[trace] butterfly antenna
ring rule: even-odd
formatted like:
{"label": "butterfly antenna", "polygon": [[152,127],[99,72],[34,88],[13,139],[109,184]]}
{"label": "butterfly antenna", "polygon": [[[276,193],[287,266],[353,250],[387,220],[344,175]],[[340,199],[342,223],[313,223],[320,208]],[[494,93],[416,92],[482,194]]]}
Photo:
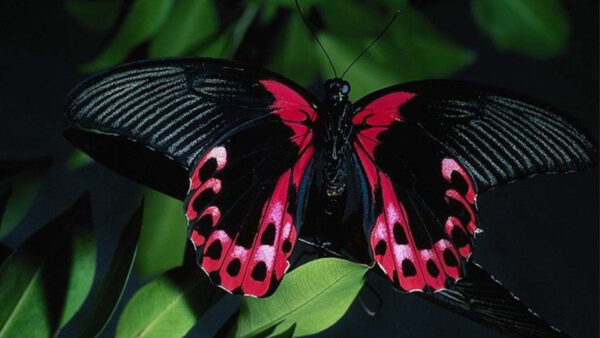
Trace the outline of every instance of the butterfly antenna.
{"label": "butterfly antenna", "polygon": [[356,62],[374,45],[385,33],[391,26],[392,24],[396,19],[399,13],[399,10],[395,12],[395,13],[391,19],[388,23],[384,28],[372,42],[357,56],[345,70],[342,74],[341,78],[344,78],[345,75]]}
{"label": "butterfly antenna", "polygon": [[325,55],[333,71],[335,79],[336,77],[337,79],[337,73],[332,61],[321,42],[319,40],[309,24],[300,7],[298,0],[295,0],[295,4],[298,11],[305,25],[309,31],[313,38],[317,43]]}

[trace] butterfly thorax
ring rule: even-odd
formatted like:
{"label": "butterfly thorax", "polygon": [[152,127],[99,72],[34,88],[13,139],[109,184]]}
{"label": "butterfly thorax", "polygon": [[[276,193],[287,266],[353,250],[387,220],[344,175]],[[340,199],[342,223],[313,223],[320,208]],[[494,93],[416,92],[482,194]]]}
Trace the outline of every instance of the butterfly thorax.
{"label": "butterfly thorax", "polygon": [[325,98],[321,105],[320,109],[323,115],[317,132],[321,133],[322,137],[319,146],[324,153],[324,163],[322,176],[324,180],[324,191],[326,199],[332,204],[336,204],[345,191],[347,178],[346,176],[348,159],[351,153],[351,151],[348,140],[351,133],[351,104],[348,98],[350,87],[346,81],[337,78],[325,81]]}

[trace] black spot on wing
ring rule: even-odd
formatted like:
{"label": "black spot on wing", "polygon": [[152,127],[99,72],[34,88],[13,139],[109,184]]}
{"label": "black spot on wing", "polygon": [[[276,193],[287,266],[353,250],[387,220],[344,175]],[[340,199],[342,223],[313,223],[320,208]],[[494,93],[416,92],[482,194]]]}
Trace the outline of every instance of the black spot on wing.
{"label": "black spot on wing", "polygon": [[199,194],[194,200],[192,205],[193,205],[194,210],[198,213],[199,213],[203,212],[210,202],[214,199],[216,195],[213,190],[209,188],[210,189],[206,189]]}
{"label": "black spot on wing", "polygon": [[375,248],[375,254],[378,255],[384,255],[387,249],[387,245],[385,241],[386,240],[380,240],[377,244]]}
{"label": "black spot on wing", "polygon": [[416,275],[417,273],[416,269],[413,263],[408,259],[404,259],[402,262],[402,272],[405,277],[411,277]]}
{"label": "black spot on wing", "polygon": [[458,262],[455,256],[450,249],[445,249],[443,253],[443,257],[444,261],[447,266],[454,267],[458,266]]}
{"label": "black spot on wing", "polygon": [[229,263],[226,269],[228,274],[233,277],[237,276],[239,273],[241,268],[241,264],[240,260],[236,258],[230,262]]}
{"label": "black spot on wing", "polygon": [[267,267],[265,263],[261,261],[256,264],[252,271],[251,275],[252,279],[256,280],[257,281],[264,281],[266,277],[266,275]]}
{"label": "black spot on wing", "polygon": [[206,256],[214,260],[218,259],[221,257],[222,251],[222,245],[220,241],[219,240],[215,240],[207,249],[205,253]]}
{"label": "black spot on wing", "polygon": [[289,253],[291,251],[292,247],[292,245],[289,239],[287,239],[283,242],[282,247],[282,251],[285,253]]}
{"label": "black spot on wing", "polygon": [[209,158],[199,171],[198,175],[199,180],[202,182],[206,181],[206,180],[214,175],[218,165],[217,160],[214,158]]}
{"label": "black spot on wing", "polygon": [[396,222],[394,225],[393,229],[394,239],[397,245],[404,245],[408,244],[408,240],[405,232],[403,227],[400,223]]}
{"label": "black spot on wing", "polygon": [[269,223],[263,233],[261,237],[261,245],[267,245],[271,246],[274,245],[276,230],[275,224],[271,223]]}
{"label": "black spot on wing", "polygon": [[440,271],[434,261],[430,259],[430,260],[427,261],[426,266],[428,272],[431,276],[436,277],[438,276]]}

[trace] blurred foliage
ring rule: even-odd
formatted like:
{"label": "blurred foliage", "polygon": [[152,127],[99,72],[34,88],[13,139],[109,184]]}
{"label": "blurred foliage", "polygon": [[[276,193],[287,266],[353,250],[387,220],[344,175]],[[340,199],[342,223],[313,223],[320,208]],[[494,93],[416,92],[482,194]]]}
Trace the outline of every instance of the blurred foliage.
{"label": "blurred foliage", "polygon": [[135,260],[142,218],[143,203],[131,217],[127,225],[123,230],[108,270],[93,299],[90,311],[79,336],[82,337],[95,337],[102,331],[109,321],[116,309],[126,287]]}
{"label": "blurred foliage", "polygon": [[[303,85],[310,85],[332,76],[331,67],[299,16],[292,0],[249,0],[232,2],[228,8],[213,0],[65,0],[65,7],[80,24],[88,29],[106,32],[108,41],[97,57],[81,67],[85,71],[96,71],[125,61],[142,57],[197,56],[241,59],[272,69]],[[137,275],[143,281],[154,278],[137,290],[118,318],[116,335],[120,337],[143,336],[177,337],[187,334],[197,321],[225,293],[209,284],[204,274],[190,263],[183,263],[186,240],[186,225],[181,202],[147,189],[143,212],[139,208],[122,232],[110,265],[93,298],[88,312],[79,326],[81,336],[95,336],[103,330],[117,309],[134,264]],[[436,28],[420,11],[410,7],[406,0],[343,1],[303,0],[301,6],[315,32],[332,58],[339,75],[373,39],[398,8],[398,20],[346,75],[353,86],[353,99],[380,88],[400,82],[452,75],[474,62],[477,53],[467,47],[456,44]],[[61,215],[35,233],[14,251],[0,242],[0,336],[55,336],[72,319],[90,293],[96,267],[96,248],[91,221],[89,196],[83,196]],[[263,299],[243,298],[239,312],[223,329],[236,337],[260,336],[285,337],[313,334],[327,329],[342,317],[361,289],[368,266],[332,258],[313,261],[291,271],[271,297]],[[537,58],[551,58],[562,52],[567,45],[569,24],[558,0],[521,1],[515,0],[470,0],[474,21],[498,48]],[[49,165],[48,160],[0,162],[0,239],[12,231],[30,208]],[[85,154],[76,152],[65,163],[65,169],[72,170],[92,162]]]}
{"label": "blurred foliage", "polygon": [[94,276],[96,264],[96,247],[92,229],[90,196],[86,194],[76,202],[66,211],[34,234],[5,261],[0,268],[0,337],[51,337],[68,322],[83,303],[90,291]]}
{"label": "blurred foliage", "polygon": [[473,14],[478,25],[495,43],[499,48],[511,50],[539,59],[553,57],[563,51],[566,46],[569,32],[569,26],[567,18],[558,0],[539,0],[533,1],[511,0],[474,0],[471,2]]}
{"label": "blurred foliage", "polygon": [[153,190],[146,189],[144,193],[145,198],[143,220],[142,228],[138,244],[137,254],[135,265],[136,272],[142,277],[146,278],[154,276],[172,268],[181,265],[187,240],[187,221],[184,215],[183,210],[182,202]]}
{"label": "blurred foliage", "polygon": [[51,161],[47,159],[34,159],[36,160],[18,161],[0,161],[0,239],[12,231],[20,222],[27,213],[35,198],[41,185],[43,177],[46,173],[50,166]]}
{"label": "blurred foliage", "polygon": [[67,9],[77,20],[82,25],[91,29],[101,31],[110,29],[115,23],[122,4],[122,0],[66,0],[65,4]]}

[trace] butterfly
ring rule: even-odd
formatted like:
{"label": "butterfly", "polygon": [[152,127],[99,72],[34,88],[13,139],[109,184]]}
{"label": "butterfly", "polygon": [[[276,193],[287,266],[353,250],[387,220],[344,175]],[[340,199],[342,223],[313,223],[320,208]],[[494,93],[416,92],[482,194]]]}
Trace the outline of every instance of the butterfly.
{"label": "butterfly", "polygon": [[290,266],[289,259],[305,224],[310,224],[316,238],[331,233],[363,232],[369,256],[396,288],[405,292],[446,290],[464,276],[479,228],[476,203],[477,195],[497,186],[541,173],[570,172],[594,166],[598,155],[593,143],[546,104],[510,91],[479,84],[442,80],[412,82],[379,90],[355,102],[349,101],[350,84],[339,77],[324,82],[324,98],[319,100],[301,86],[273,72],[225,60],[198,58],[140,61],[119,66],[84,81],[69,94],[65,108],[67,116],[79,126],[131,139],[188,168],[189,188],[184,202],[189,238],[196,249],[197,262],[213,283],[234,294],[264,297],[274,292]]}

